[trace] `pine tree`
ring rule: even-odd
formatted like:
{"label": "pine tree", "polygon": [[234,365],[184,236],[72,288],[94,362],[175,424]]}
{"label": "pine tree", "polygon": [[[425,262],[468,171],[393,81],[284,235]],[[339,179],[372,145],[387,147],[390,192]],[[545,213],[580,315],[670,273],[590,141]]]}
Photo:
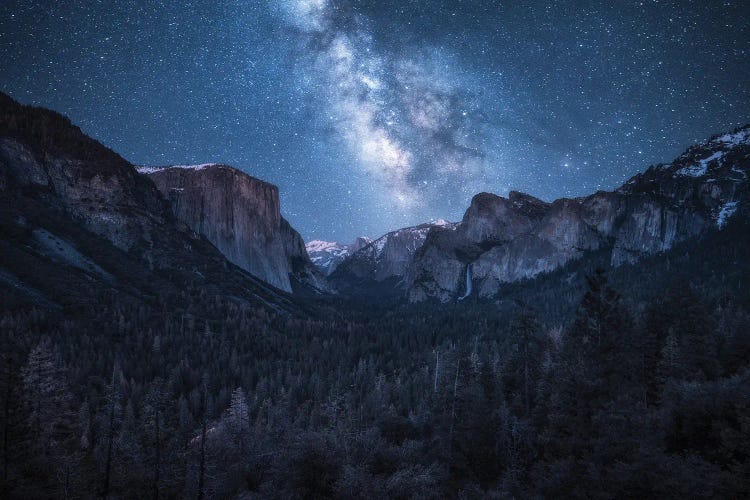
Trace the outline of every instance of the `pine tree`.
{"label": "pine tree", "polygon": [[609,410],[615,399],[624,401],[631,392],[640,397],[634,390],[637,386],[632,383],[636,358],[631,349],[631,321],[626,309],[621,305],[619,294],[608,286],[606,276],[601,269],[592,276],[587,278],[588,290],[583,298],[574,323],[565,335],[555,369],[550,374],[549,387],[553,388],[550,400],[546,402],[550,422],[546,437],[554,447],[557,457],[580,456],[589,453],[596,438],[595,418]]}
{"label": "pine tree", "polygon": [[162,379],[155,379],[145,397],[142,413],[143,436],[146,456],[150,456],[147,462],[151,464],[151,468],[153,472],[152,491],[152,497],[156,500],[160,497],[163,465],[163,444],[165,433],[166,394],[165,394]]}
{"label": "pine tree", "polygon": [[28,415],[28,426],[34,438],[32,444],[36,456],[41,460],[40,466],[53,473],[52,479],[57,485],[59,494],[66,498],[73,494],[72,490],[76,479],[75,475],[80,461],[78,446],[78,433],[77,416],[73,408],[73,398],[67,386],[67,379],[65,371],[59,363],[54,349],[49,341],[43,341],[34,348],[29,355],[28,361],[22,372],[25,397]]}
{"label": "pine tree", "polygon": [[594,275],[587,277],[588,290],[583,298],[574,322],[564,338],[562,349],[562,358],[577,361],[592,380],[593,397],[598,400],[610,399],[623,393],[629,383],[634,381],[638,363],[632,333],[632,320],[627,310],[622,304],[620,294],[608,286],[606,275],[602,269],[597,269]]}
{"label": "pine tree", "polygon": [[226,420],[228,428],[240,450],[244,452],[247,446],[247,442],[249,431],[250,418],[248,405],[244,390],[241,388],[236,388],[233,392]]}
{"label": "pine tree", "polygon": [[662,361],[662,350],[667,334],[667,329],[661,312],[664,308],[660,300],[652,304],[645,312],[645,321],[639,332],[637,346],[640,353],[640,362],[641,380],[644,404],[652,406],[659,404],[663,387],[663,381],[660,377],[659,372]]}
{"label": "pine tree", "polygon": [[658,371],[658,379],[661,386],[662,386],[671,379],[681,379],[685,377],[687,372],[679,344],[676,336],[672,333],[666,337],[664,348],[662,348]]}
{"label": "pine tree", "polygon": [[24,411],[24,403],[22,391],[22,381],[19,371],[19,364],[10,352],[0,352],[0,359],[0,430],[2,442],[2,474],[0,486],[0,497],[7,498],[12,496],[13,487],[17,480],[21,464],[27,460],[25,445],[30,438],[26,424],[26,415]]}
{"label": "pine tree", "polygon": [[210,417],[210,412],[208,400],[208,375],[204,374],[201,387],[200,410],[201,433],[200,440],[199,464],[198,477],[198,500],[202,500],[206,495],[207,440],[208,434],[208,421]]}
{"label": "pine tree", "polygon": [[525,417],[530,416],[533,409],[533,404],[535,397],[537,382],[540,375],[546,346],[546,339],[542,336],[540,326],[533,315],[525,311],[515,318],[511,325],[512,345],[511,350],[505,360],[504,375],[503,379],[506,396],[510,402],[514,398],[520,401],[520,406]]}
{"label": "pine tree", "polygon": [[113,466],[116,453],[116,432],[118,421],[120,416],[119,405],[120,396],[117,381],[117,366],[115,365],[112,370],[111,380],[107,394],[106,401],[106,419],[104,423],[105,426],[103,430],[105,451],[104,462],[104,471],[101,494],[102,498],[107,499],[111,491]]}

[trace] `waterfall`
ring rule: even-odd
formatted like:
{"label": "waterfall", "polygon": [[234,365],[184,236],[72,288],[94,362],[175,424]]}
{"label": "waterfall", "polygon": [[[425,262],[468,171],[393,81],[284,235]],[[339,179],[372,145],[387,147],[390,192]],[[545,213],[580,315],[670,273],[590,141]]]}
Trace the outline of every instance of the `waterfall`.
{"label": "waterfall", "polygon": [[467,298],[472,292],[472,264],[468,264],[466,270],[466,290],[464,295],[458,299],[459,301]]}

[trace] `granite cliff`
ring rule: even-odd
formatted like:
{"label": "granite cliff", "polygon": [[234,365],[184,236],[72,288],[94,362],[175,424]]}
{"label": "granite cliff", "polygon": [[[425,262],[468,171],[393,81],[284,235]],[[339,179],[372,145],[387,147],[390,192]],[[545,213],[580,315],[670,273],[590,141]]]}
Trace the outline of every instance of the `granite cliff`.
{"label": "granite cliff", "polygon": [[[507,198],[488,193],[476,194],[459,223],[436,222],[395,230],[371,242],[359,239],[353,246],[311,242],[320,271],[311,260],[303,240],[280,214],[278,188],[226,165],[210,164],[186,167],[142,168],[140,174],[129,162],[80,131],[67,118],[48,110],[21,105],[0,93],[0,192],[5,203],[4,230],[23,235],[14,251],[27,247],[45,258],[64,262],[109,283],[119,278],[92,255],[82,251],[69,227],[67,238],[60,231],[70,223],[107,242],[130,259],[145,265],[144,273],[162,270],[203,273],[197,269],[221,265],[238,285],[266,297],[269,289],[261,281],[285,291],[312,292],[334,289],[343,294],[406,296],[411,301],[434,299],[441,301],[496,296],[502,284],[534,277],[557,269],[592,252],[606,252],[612,266],[636,262],[641,258],[671,249],[675,244],[722,229],[733,218],[749,215],[750,127],[741,128],[692,147],[670,163],[651,167],[612,192],[601,191],[584,197],[545,202],[527,194],[512,191]],[[234,276],[224,258],[248,273]],[[58,220],[58,225],[44,222],[45,218]]]}
{"label": "granite cliff", "polygon": [[731,216],[748,213],[748,171],[750,167],[750,128],[745,127],[693,147],[671,163],[653,167],[635,176],[614,192],[600,192],[576,199],[561,199],[546,203],[526,194],[511,192],[507,198],[482,192],[474,197],[461,222],[453,226],[432,229],[409,266],[406,289],[410,301],[420,301],[432,298],[446,302],[473,293],[483,297],[495,296],[501,284],[529,278],[555,269],[594,250],[609,250],[612,266],[636,261],[644,256],[668,250],[677,243],[723,227]]}
{"label": "granite cliff", "polygon": [[588,196],[545,202],[527,194],[511,191],[507,198],[489,193],[475,194],[460,223],[425,224],[388,233],[356,252],[348,254],[329,277],[331,284],[342,293],[358,295],[405,295],[413,302],[435,299],[445,302],[474,296],[494,297],[503,284],[531,278],[558,268],[595,251],[608,252],[611,266],[637,262],[642,257],[669,250],[676,244],[723,228],[731,217],[748,213],[748,178],[750,167],[750,127],[744,127],[692,147],[671,163],[654,166],[635,176],[614,192],[600,191]]}
{"label": "granite cliff", "polygon": [[[209,241],[176,220],[167,201],[149,177],[139,174],[134,166],[117,154],[86,135],[62,115],[46,109],[22,105],[0,92],[0,259],[0,289],[5,299],[53,307],[81,307],[95,298],[120,293],[136,301],[152,302],[167,297],[186,307],[192,302],[188,295],[197,290],[248,306],[290,311],[297,307],[289,296],[230,263]],[[303,244],[291,228],[285,228],[287,249],[299,251]]]}
{"label": "granite cliff", "polygon": [[434,228],[444,228],[453,227],[451,223],[441,220],[427,223],[390,232],[371,242],[345,258],[328,278],[332,286],[341,293],[359,295],[385,294],[391,295],[403,293],[405,283],[404,279],[410,270],[415,252],[422,247],[429,232]]}
{"label": "granite cliff", "polygon": [[255,276],[280,289],[291,292],[294,284],[304,284],[316,287],[322,286],[322,278],[309,259],[302,238],[281,215],[278,189],[275,185],[256,179],[235,168],[219,163],[187,166],[172,166],[160,168],[140,167],[139,171],[149,177],[168,200],[176,219],[197,233],[203,235],[232,262]]}

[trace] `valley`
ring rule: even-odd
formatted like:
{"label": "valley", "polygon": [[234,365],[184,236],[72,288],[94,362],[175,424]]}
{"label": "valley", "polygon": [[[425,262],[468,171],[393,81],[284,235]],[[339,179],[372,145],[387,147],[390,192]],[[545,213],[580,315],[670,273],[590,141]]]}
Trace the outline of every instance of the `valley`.
{"label": "valley", "polygon": [[546,202],[520,192],[475,194],[460,222],[437,220],[345,244],[304,240],[283,216],[277,187],[224,164],[138,168],[53,111],[22,105],[0,93],[0,309],[3,496],[10,498],[69,497],[367,498],[659,496],[664,497],[741,497],[747,495],[750,332],[750,230],[748,190],[750,128],[741,128],[695,145],[668,165],[651,166],[614,191]]}

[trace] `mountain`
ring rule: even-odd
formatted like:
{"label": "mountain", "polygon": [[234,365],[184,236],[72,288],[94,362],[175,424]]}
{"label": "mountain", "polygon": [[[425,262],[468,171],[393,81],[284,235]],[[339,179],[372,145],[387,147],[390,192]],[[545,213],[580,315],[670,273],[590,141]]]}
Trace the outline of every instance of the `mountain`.
{"label": "mountain", "polygon": [[228,260],[257,277],[278,288],[288,292],[300,286],[323,287],[323,279],[311,262],[300,236],[281,215],[278,189],[275,185],[256,179],[235,168],[220,164],[204,164],[191,166],[139,167],[139,172],[148,176],[169,202],[175,218],[193,231],[206,237]]}
{"label": "mountain", "polygon": [[351,255],[372,242],[370,238],[362,236],[357,238],[353,243],[346,245],[335,242],[330,242],[319,240],[313,240],[307,243],[305,247],[310,258],[314,265],[326,276],[332,274],[341,262]]}
{"label": "mountain", "polygon": [[476,294],[481,297],[491,297],[497,294],[501,284],[530,278],[556,269],[593,251],[606,251],[613,266],[635,262],[645,256],[668,250],[678,243],[722,228],[730,217],[741,215],[746,218],[748,210],[748,171],[750,167],[750,127],[745,127],[690,148],[670,164],[655,166],[635,176],[614,192],[601,191],[586,197],[556,200],[548,204],[527,194],[511,192],[507,198],[482,192],[474,197],[461,222],[453,226],[431,230],[409,267],[406,286],[408,298],[417,302],[433,298],[444,302]]}
{"label": "mountain", "polygon": [[[302,238],[280,215],[278,188],[223,164],[142,169],[143,176],[123,158],[87,136],[60,114],[18,104],[7,96],[0,95],[0,186],[3,196],[3,229],[15,237],[5,239],[3,280],[36,299],[50,296],[25,282],[18,274],[36,275],[30,268],[12,268],[13,258],[41,269],[60,262],[102,286],[118,285],[158,273],[191,274],[208,281],[202,267],[222,275],[221,286],[237,286],[262,303],[287,303],[289,299],[260,282],[264,281],[283,291],[326,288],[321,275],[312,263]],[[327,282],[343,294],[405,294],[413,302],[432,298],[447,301],[472,296],[493,297],[502,285],[555,270],[592,252],[607,252],[613,267],[673,248],[675,244],[723,228],[731,217],[747,216],[750,128],[745,127],[693,147],[669,164],[655,166],[629,180],[619,189],[574,199],[561,199],[548,203],[523,193],[511,192],[507,198],[488,193],[476,194],[460,223],[437,222],[396,230],[368,243],[362,239],[348,246],[318,242],[307,244],[321,268],[330,273]],[[148,285],[172,287],[175,281],[153,279]],[[224,257],[251,275],[232,272]],[[126,262],[135,271],[123,274],[121,264]]]}
{"label": "mountain", "polygon": [[[49,110],[19,104],[6,95],[0,93],[0,234],[0,293],[4,303],[28,303],[54,308],[83,307],[87,314],[86,304],[96,303],[113,294],[143,304],[167,300],[175,311],[195,302],[184,295],[199,291],[205,297],[221,297],[250,306],[290,312],[298,308],[288,295],[230,264],[212,244],[178,222],[154,182],[117,154],[84,134],[65,117]],[[287,246],[300,245],[301,240]]]}
{"label": "mountain", "polygon": [[373,241],[345,258],[329,277],[329,281],[335,289],[344,294],[367,295],[385,293],[391,295],[403,293],[404,279],[410,268],[415,253],[424,243],[428,233],[434,228],[448,229],[453,227],[452,223],[442,220],[427,223],[390,232]]}
{"label": "mountain", "polygon": [[[750,219],[747,212],[748,128],[711,140],[668,164],[650,168],[615,191],[548,203],[515,191],[507,197],[478,193],[460,223],[434,223],[393,231],[353,253],[330,275],[346,291],[376,295],[360,301],[325,296],[312,305],[269,284],[229,261],[208,238],[216,228],[190,227],[188,215],[201,207],[203,226],[237,215],[254,200],[259,203],[253,228],[266,228],[260,193],[245,201],[225,181],[267,191],[268,185],[238,177],[226,167],[169,170],[218,170],[209,177],[186,179],[183,190],[225,186],[190,198],[175,186],[166,199],[152,179],[51,111],[20,105],[0,93],[0,400],[3,406],[3,498],[109,497],[114,498],[386,498],[435,497],[604,498],[633,496],[747,498],[747,440],[750,409]],[[267,240],[292,263],[306,251],[299,235],[281,217]],[[443,278],[445,303],[429,300],[395,306],[383,296],[403,297],[423,289],[426,298],[444,298],[428,286]],[[209,204],[226,204],[218,213]]]}

